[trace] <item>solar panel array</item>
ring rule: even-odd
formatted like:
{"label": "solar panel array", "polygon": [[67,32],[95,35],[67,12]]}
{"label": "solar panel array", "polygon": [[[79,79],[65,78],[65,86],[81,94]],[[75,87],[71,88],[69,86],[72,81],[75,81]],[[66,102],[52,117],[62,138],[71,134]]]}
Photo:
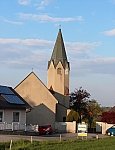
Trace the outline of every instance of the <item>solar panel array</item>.
{"label": "solar panel array", "polygon": [[11,90],[11,89],[5,86],[0,86],[0,94],[13,94],[14,96],[14,94]]}
{"label": "solar panel array", "polygon": [[18,96],[14,95],[6,95],[2,94],[2,95],[9,103],[16,104],[24,104],[24,103]]}
{"label": "solar panel array", "polygon": [[0,86],[0,93],[2,97],[4,97],[7,102],[13,104],[25,104],[17,95],[16,96],[14,92],[13,94],[13,92],[9,87],[5,86]]}

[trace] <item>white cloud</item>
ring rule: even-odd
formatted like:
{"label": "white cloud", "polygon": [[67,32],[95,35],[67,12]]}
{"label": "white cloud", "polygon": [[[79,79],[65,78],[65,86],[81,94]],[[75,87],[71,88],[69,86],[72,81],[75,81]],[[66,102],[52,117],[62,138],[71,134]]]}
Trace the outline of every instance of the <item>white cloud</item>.
{"label": "white cloud", "polygon": [[19,21],[14,21],[6,19],[3,20],[3,21],[10,24],[18,25],[22,25],[24,23]]}
{"label": "white cloud", "polygon": [[18,0],[18,3],[21,5],[29,5],[31,1],[32,0]]}
{"label": "white cloud", "polygon": [[14,39],[6,38],[8,39],[2,38],[0,38],[0,63],[1,67],[3,65],[12,67],[21,68],[19,67],[25,68],[29,68],[27,67],[33,66],[37,67],[38,64],[41,63],[41,67],[43,65],[48,56],[48,51],[52,49],[53,42],[51,41],[44,40],[40,39]]}
{"label": "white cloud", "polygon": [[40,10],[45,8],[47,6],[55,0],[18,0],[18,3],[21,5],[27,6],[27,5],[31,4],[36,7],[36,8]]}
{"label": "white cloud", "polygon": [[[50,41],[42,39],[23,39],[13,38],[15,39],[11,38],[0,38],[0,49],[1,47],[1,46],[8,50],[9,48],[9,51],[18,51],[18,50],[20,47],[24,50],[22,47],[24,47],[26,50],[27,48],[31,49],[32,52],[34,50],[31,48],[35,47],[33,48],[38,48],[38,52],[40,48],[41,49],[49,49],[49,51],[52,47],[53,49],[54,43],[54,41]],[[82,53],[88,53],[92,50],[96,48],[98,46],[100,46],[100,42],[83,42],[85,43],[81,42],[66,42],[65,45],[67,50],[70,54],[71,55]],[[12,47],[14,48],[11,48]],[[18,49],[17,48],[18,46]]]}
{"label": "white cloud", "polygon": [[43,9],[44,8],[52,2],[54,0],[41,0],[41,1],[37,6],[38,9]]}
{"label": "white cloud", "polygon": [[85,59],[79,59],[77,56],[77,58],[73,60],[74,64],[74,65],[71,67],[75,69],[76,67],[77,66],[79,74],[80,74],[81,71],[81,75],[84,71],[84,74],[110,74],[114,75],[113,74],[115,75],[115,68],[114,70],[115,62],[115,57],[101,57],[101,58],[99,57],[95,58],[97,57]]}
{"label": "white cloud", "polygon": [[56,17],[52,17],[46,14],[41,15],[33,14],[20,13],[19,15],[21,19],[28,20],[30,20],[42,22],[56,22],[54,23],[59,22],[68,22],[79,21],[83,21],[83,17],[81,16],[75,17],[77,18],[70,17],[64,18]]}
{"label": "white cloud", "polygon": [[103,33],[108,36],[115,36],[115,28],[107,31],[104,31]]}
{"label": "white cloud", "polygon": [[[41,70],[46,68],[48,60],[50,59],[54,44],[54,41],[50,41],[41,39],[10,39],[0,38],[0,66],[4,66],[4,67],[8,66],[12,68],[30,68],[34,67],[35,69],[38,68],[38,64]],[[84,42],[86,43],[78,42],[65,42],[66,48],[68,55],[72,70],[74,70],[78,69],[79,75],[81,71],[84,75],[88,73],[94,73],[111,74],[115,74],[115,68],[114,70],[115,62],[115,57],[111,57],[103,58],[96,57],[92,50],[96,48],[98,46],[100,46],[100,43],[96,42]],[[82,54],[81,56],[80,58],[80,54]],[[91,54],[92,52],[92,56]]]}
{"label": "white cloud", "polygon": [[101,44],[100,42],[67,42],[66,45],[69,50],[74,51],[81,52],[88,51],[97,47],[98,46],[102,45]]}
{"label": "white cloud", "polygon": [[52,44],[52,41],[45,40],[39,39],[17,39],[7,38],[3,39],[5,38],[0,38],[0,44],[7,44],[5,45],[10,44],[18,44],[20,47],[20,45],[33,46],[41,46],[46,47],[44,46],[48,47],[47,46]]}
{"label": "white cloud", "polygon": [[[115,64],[115,57],[97,57],[95,58],[85,59],[81,59],[82,65],[89,66],[96,66],[101,67],[101,65],[110,65]],[[114,71],[115,73],[115,68]],[[107,69],[107,71],[108,71],[108,70]]]}
{"label": "white cloud", "polygon": [[5,18],[4,16],[0,16],[0,22],[5,22],[11,24],[18,25],[22,25],[24,23],[21,21],[13,20]]}

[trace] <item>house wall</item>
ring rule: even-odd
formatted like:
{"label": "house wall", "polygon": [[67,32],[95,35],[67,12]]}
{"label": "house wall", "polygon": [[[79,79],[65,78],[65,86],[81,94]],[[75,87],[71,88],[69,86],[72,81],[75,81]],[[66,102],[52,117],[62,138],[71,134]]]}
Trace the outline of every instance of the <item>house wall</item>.
{"label": "house wall", "polygon": [[58,104],[56,104],[56,121],[63,122],[64,121],[64,117],[66,121],[67,112],[67,108],[62,105]]}
{"label": "house wall", "polygon": [[76,124],[77,126],[76,121],[72,121],[74,122],[67,122],[67,132],[76,133]]}
{"label": "house wall", "polygon": [[51,125],[54,130],[55,118],[55,113],[51,111],[48,107],[43,104],[39,104],[41,105],[34,107],[31,111],[27,113],[27,124],[40,125],[38,126],[47,125]]}
{"label": "house wall", "polygon": [[13,121],[13,112],[19,112],[20,114],[19,123],[21,124],[25,124],[26,122],[26,110],[17,110],[13,109],[15,110],[11,109],[12,110],[8,109],[6,109],[2,112],[4,113],[4,118],[3,122],[12,123]]}

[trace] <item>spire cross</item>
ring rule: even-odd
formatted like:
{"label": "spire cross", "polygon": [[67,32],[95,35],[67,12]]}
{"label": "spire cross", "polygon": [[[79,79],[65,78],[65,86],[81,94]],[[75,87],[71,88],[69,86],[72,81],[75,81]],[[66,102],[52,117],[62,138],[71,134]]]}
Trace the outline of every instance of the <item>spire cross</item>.
{"label": "spire cross", "polygon": [[59,25],[59,29],[61,29],[61,25]]}

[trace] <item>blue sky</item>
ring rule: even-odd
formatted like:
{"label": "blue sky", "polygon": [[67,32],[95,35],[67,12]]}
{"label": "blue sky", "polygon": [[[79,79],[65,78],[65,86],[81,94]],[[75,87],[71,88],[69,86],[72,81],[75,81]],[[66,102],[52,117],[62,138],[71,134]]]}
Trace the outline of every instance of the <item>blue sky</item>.
{"label": "blue sky", "polygon": [[83,87],[85,89],[91,94],[91,98],[95,99],[103,106],[111,106],[115,105],[115,0],[48,0],[0,0],[0,69],[1,67],[0,76],[0,84],[14,87],[22,80],[34,69],[34,71],[42,81],[46,84],[47,76],[47,63],[50,58],[60,25],[62,30],[64,40],[69,62],[71,66],[70,79],[70,91],[74,91],[75,88]]}

